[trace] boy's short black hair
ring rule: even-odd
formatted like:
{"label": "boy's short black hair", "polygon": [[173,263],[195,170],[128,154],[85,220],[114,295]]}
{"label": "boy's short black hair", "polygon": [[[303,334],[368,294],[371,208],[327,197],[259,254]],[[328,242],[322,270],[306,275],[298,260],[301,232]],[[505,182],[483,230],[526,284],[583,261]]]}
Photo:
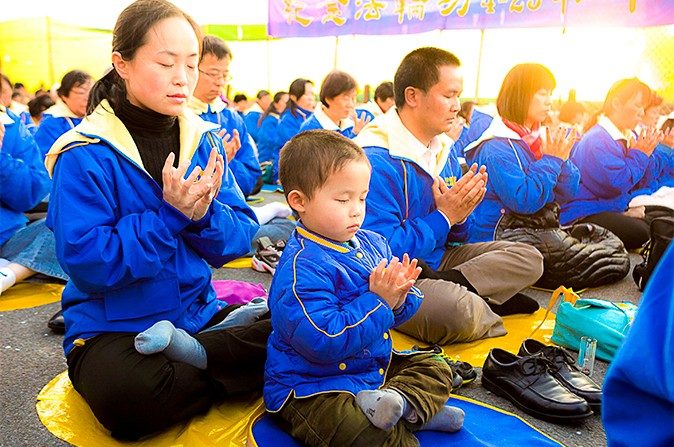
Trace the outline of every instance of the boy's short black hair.
{"label": "boy's short black hair", "polygon": [[285,144],[280,153],[279,170],[279,178],[287,200],[288,194],[293,190],[301,191],[307,198],[311,198],[316,191],[325,184],[329,176],[343,168],[347,162],[357,160],[369,163],[363,149],[351,140],[334,131],[321,129],[302,132]]}
{"label": "boy's short black hair", "polygon": [[248,99],[246,95],[244,94],[236,94],[233,99],[233,102],[237,103],[242,101],[246,101]]}

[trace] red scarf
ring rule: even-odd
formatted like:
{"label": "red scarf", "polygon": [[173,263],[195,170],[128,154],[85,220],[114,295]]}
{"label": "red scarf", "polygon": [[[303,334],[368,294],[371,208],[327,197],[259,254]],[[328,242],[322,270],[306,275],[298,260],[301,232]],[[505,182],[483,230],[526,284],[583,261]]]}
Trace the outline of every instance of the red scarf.
{"label": "red scarf", "polygon": [[542,140],[539,132],[540,126],[539,126],[532,130],[530,130],[524,126],[514,122],[504,119],[503,120],[504,124],[519,135],[522,139],[529,147],[536,160],[540,160],[543,154],[541,148],[542,144]]}

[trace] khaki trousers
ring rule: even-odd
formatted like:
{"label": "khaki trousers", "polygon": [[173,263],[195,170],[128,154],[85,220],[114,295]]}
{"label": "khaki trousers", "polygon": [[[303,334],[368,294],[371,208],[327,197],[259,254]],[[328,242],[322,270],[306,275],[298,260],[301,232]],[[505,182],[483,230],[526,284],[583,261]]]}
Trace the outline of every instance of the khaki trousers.
{"label": "khaki trousers", "polygon": [[505,335],[506,332],[501,318],[492,311],[486,303],[485,299],[500,305],[523,289],[535,283],[543,273],[543,256],[533,247],[525,244],[503,241],[497,241],[449,247],[446,251],[441,262],[439,270],[455,269],[460,271],[479,293],[475,294],[457,284],[441,280],[424,279],[417,282],[417,287],[424,293],[425,297],[417,313],[397,330],[430,344],[443,345]]}

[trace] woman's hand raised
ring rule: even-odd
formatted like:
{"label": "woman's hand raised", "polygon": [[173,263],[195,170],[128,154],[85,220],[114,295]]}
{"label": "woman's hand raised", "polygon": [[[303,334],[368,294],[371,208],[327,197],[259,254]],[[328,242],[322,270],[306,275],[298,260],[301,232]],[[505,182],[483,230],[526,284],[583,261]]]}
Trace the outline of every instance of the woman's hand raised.
{"label": "woman's hand raised", "polygon": [[560,126],[555,129],[548,129],[543,139],[542,152],[545,154],[557,157],[565,161],[569,158],[571,149],[578,138],[578,135],[576,130],[572,128],[571,129],[561,126]]}
{"label": "woman's hand raised", "polygon": [[[197,165],[187,178],[183,178],[190,164],[189,160],[182,162],[177,169],[173,167],[175,153],[170,153],[162,170],[163,190],[163,199],[190,219],[197,220],[203,217],[212,200],[214,188],[217,182],[218,189],[221,182],[223,168],[218,168],[218,161],[223,166],[222,157],[213,149],[210,155],[208,165],[204,171]],[[219,169],[219,178],[215,175]],[[204,210],[204,203],[208,203]]]}

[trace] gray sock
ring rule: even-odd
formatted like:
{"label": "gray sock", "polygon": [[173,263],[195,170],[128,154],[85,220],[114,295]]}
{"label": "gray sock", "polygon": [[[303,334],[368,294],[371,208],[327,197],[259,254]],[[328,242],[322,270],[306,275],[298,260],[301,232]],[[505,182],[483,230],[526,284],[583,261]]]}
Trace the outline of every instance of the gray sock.
{"label": "gray sock", "polygon": [[461,429],[464,420],[465,414],[463,410],[459,408],[447,405],[444,405],[442,409],[429,420],[420,430],[431,430],[447,432],[455,432]]}
{"label": "gray sock", "polygon": [[207,356],[204,347],[193,337],[183,330],[175,327],[170,321],[163,320],[157,323],[145,331],[140,333],[135,337],[134,344],[137,351],[142,354],[148,355],[163,352],[165,356],[171,360],[186,363],[201,369],[206,369],[207,363]]}
{"label": "gray sock", "polygon": [[376,390],[365,390],[358,393],[356,397],[356,402],[366,416],[374,426],[383,430],[390,430],[400,419],[403,415],[406,403],[404,398],[400,393],[395,390],[389,389],[380,389]]}

